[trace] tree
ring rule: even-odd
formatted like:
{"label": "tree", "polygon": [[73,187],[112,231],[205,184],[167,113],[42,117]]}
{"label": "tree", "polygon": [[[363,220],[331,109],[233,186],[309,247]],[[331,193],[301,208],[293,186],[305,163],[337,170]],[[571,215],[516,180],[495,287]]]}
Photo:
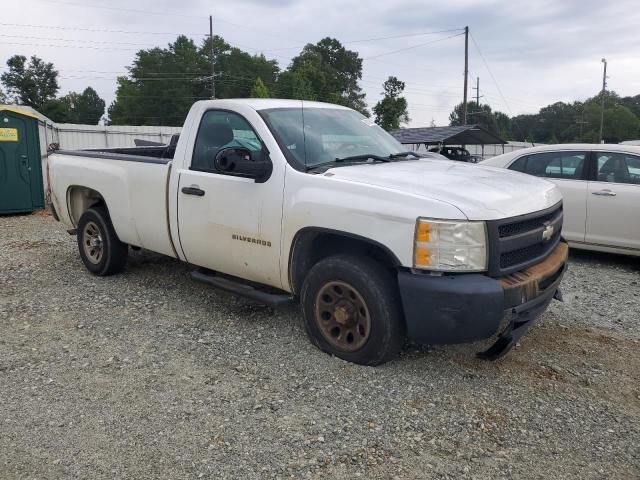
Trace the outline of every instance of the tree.
{"label": "tree", "polygon": [[53,63],[47,63],[35,56],[31,56],[28,64],[26,56],[14,55],[7,62],[9,71],[4,73],[0,76],[0,80],[4,85],[11,100],[19,104],[27,105],[39,110],[45,103],[55,98],[55,96],[59,89],[57,79],[58,73],[55,69]]}
{"label": "tree", "polygon": [[0,88],[0,104],[7,104],[9,103],[9,99],[4,92]]}
{"label": "tree", "polygon": [[629,109],[636,117],[640,117],[640,94],[634,96],[624,97],[620,99],[620,103]]}
{"label": "tree", "polygon": [[110,105],[108,113],[111,123],[116,124],[181,126],[192,104],[199,99],[210,98],[210,67],[207,58],[191,39],[180,35],[173,44],[169,44],[167,48],[156,48],[138,51],[132,65],[129,69],[129,76],[118,77],[117,81],[116,100]]}
{"label": "tree", "polygon": [[94,125],[98,124],[105,112],[105,102],[92,87],[87,87],[79,96],[76,105],[77,123]]}
{"label": "tree", "polygon": [[497,128],[496,132],[499,137],[506,140],[513,138],[513,129],[512,122],[510,117],[504,113],[499,111],[492,112],[493,113]]}
{"label": "tree", "polygon": [[[512,138],[512,122],[509,116],[499,111],[494,112],[488,104],[481,104],[479,105],[475,102],[468,102],[467,107],[467,123],[477,125],[505,140]],[[449,117],[450,125],[455,126],[463,125],[463,102],[455,106]]]}
{"label": "tree", "polygon": [[[582,142],[597,143],[599,138],[600,119],[602,112],[602,91],[596,95],[582,102],[576,101],[569,103],[557,102],[542,108],[535,114],[521,115],[513,118],[511,122],[514,127],[514,132],[516,140],[531,140],[537,143],[543,142],[574,143]],[[603,137],[605,142],[612,143],[638,138],[640,134],[640,95],[621,98],[615,91],[606,91],[604,95],[604,124]]]}
{"label": "tree", "polygon": [[75,123],[68,102],[62,98],[50,100],[38,110],[44,115],[56,123]]}
{"label": "tree", "polygon": [[257,78],[252,88],[250,96],[253,98],[269,98],[270,96],[269,91],[260,77]]}
{"label": "tree", "polygon": [[347,106],[369,116],[364,94],[358,83],[362,76],[362,61],[357,52],[348,50],[337,40],[327,37],[315,44],[307,44],[298,56],[293,58],[281,85],[280,95],[297,98],[302,92],[306,96],[313,96],[317,99]]}
{"label": "tree", "polygon": [[[269,60],[263,55],[253,55],[229,45],[222,37],[214,36],[213,43],[216,77],[216,98],[243,98],[250,97],[254,84],[259,76],[265,86],[274,86],[279,72],[278,62],[274,60]],[[201,55],[205,60],[207,67],[210,71],[211,39],[206,39],[199,50]]]}
{"label": "tree", "polygon": [[42,107],[41,112],[52,120],[59,123],[66,123],[89,124],[94,125],[98,124],[104,113],[105,109],[105,102],[92,87],[87,87],[80,95],[76,92],[71,92],[60,98],[49,101]]}
{"label": "tree", "polygon": [[399,129],[401,124],[405,124],[410,121],[408,113],[408,109],[407,100],[401,96],[405,87],[405,83],[399,80],[395,76],[391,76],[383,83],[384,97],[375,106],[373,110],[375,117],[375,122],[387,131],[395,130]]}
{"label": "tree", "polygon": [[300,71],[292,71],[288,70],[279,75],[277,83],[277,89],[278,97],[313,101],[318,100],[318,98],[311,83],[305,76],[304,72]]}
{"label": "tree", "polygon": [[218,36],[205,40],[199,48],[192,41],[183,35],[166,48],[155,48],[138,52],[128,75],[117,79],[116,99],[109,108],[109,119],[113,124],[154,125],[182,125],[190,107],[196,100],[211,98],[211,49],[213,45],[215,64],[215,98],[241,98],[250,96],[259,76],[265,88],[274,86],[280,69],[276,61],[267,59],[262,55],[253,55],[231,46]]}
{"label": "tree", "polygon": [[[638,135],[640,126],[640,121],[629,108],[620,103],[616,103],[609,105],[605,99],[605,104],[603,128],[603,140],[607,143],[618,143],[625,140],[636,139]],[[586,103],[584,115],[589,127],[584,135],[586,141],[594,143],[598,142],[601,111],[601,97],[597,96],[590,100]]]}

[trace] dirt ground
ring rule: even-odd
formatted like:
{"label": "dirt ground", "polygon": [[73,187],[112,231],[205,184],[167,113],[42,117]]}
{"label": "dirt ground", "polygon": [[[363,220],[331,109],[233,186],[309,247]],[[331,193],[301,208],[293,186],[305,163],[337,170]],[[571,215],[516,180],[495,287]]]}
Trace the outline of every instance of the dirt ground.
{"label": "dirt ground", "polygon": [[521,478],[640,479],[640,260],[585,252],[572,253],[570,269],[563,283],[565,303],[555,303],[512,353],[494,364],[474,358],[479,345],[432,347],[408,345],[400,358],[381,367],[369,368],[346,363],[315,350],[305,337],[297,307],[276,311],[190,281],[188,266],[148,252],[132,252],[126,272],[109,278],[94,278],[82,266],[74,239],[47,215],[0,217],[0,479],[201,478],[356,478],[379,479],[465,478],[472,479]]}

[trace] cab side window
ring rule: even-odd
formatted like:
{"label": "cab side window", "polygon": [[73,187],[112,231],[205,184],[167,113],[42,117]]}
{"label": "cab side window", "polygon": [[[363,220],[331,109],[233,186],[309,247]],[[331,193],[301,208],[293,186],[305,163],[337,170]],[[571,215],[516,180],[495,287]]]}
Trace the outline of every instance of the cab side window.
{"label": "cab side window", "polygon": [[211,110],[204,114],[198,130],[191,165],[191,170],[209,171],[219,173],[216,169],[214,161],[216,154],[224,148],[243,147],[256,154],[262,151],[262,143],[248,121],[238,114],[233,112]]}
{"label": "cab side window", "polygon": [[640,184],[640,157],[624,153],[602,152],[596,154],[597,162],[596,160],[597,173],[596,177],[597,181],[602,182],[634,184]]}
{"label": "cab side window", "polygon": [[525,170],[519,170],[532,175],[540,177],[562,179],[570,179],[579,180],[583,179],[583,172],[587,155],[586,152],[577,152],[563,151],[561,152],[547,152],[529,155],[524,165],[518,165]]}

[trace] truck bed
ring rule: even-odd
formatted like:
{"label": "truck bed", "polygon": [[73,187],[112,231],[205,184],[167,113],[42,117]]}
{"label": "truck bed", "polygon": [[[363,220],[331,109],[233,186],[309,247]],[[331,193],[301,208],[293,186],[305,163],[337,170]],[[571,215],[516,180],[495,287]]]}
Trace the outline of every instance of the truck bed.
{"label": "truck bed", "polygon": [[162,156],[161,150],[167,151],[167,146],[153,147],[120,148],[93,150],[59,150],[52,153],[47,159],[51,180],[51,190],[52,200],[62,222],[74,229],[84,207],[93,204],[98,194],[109,207],[111,220],[118,236],[123,242],[170,256],[176,256],[169,231],[167,190],[172,158]]}

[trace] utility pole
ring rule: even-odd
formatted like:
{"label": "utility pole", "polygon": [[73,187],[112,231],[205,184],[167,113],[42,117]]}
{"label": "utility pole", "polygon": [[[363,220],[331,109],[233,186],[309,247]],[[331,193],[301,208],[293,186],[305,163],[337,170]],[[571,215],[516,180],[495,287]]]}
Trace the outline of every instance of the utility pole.
{"label": "utility pole", "polygon": [[607,77],[606,73],[607,69],[607,62],[605,58],[602,58],[602,62],[604,65],[603,79],[603,83],[601,95],[601,113],[600,126],[599,139],[599,143],[603,143],[603,132],[604,110],[605,101],[606,85],[606,81]]}
{"label": "utility pole", "polygon": [[215,100],[215,65],[214,44],[213,31],[213,27],[212,14],[209,17],[209,25],[211,45],[211,50],[210,54],[211,58],[211,98]]}
{"label": "utility pole", "polygon": [[476,107],[478,111],[480,106],[479,101],[482,96],[478,93],[480,92],[479,87],[479,77],[477,77],[477,80],[476,87],[471,87],[476,90]]}
{"label": "utility pole", "polygon": [[580,119],[576,119],[576,124],[580,125],[579,126],[579,141],[582,142],[583,130],[583,125],[585,125],[589,123],[589,122],[584,121],[584,104],[581,115]]}
{"label": "utility pole", "polygon": [[467,25],[465,28],[465,58],[464,81],[463,109],[463,124],[466,125],[467,123],[467,102],[468,80],[468,46],[469,28]]}

